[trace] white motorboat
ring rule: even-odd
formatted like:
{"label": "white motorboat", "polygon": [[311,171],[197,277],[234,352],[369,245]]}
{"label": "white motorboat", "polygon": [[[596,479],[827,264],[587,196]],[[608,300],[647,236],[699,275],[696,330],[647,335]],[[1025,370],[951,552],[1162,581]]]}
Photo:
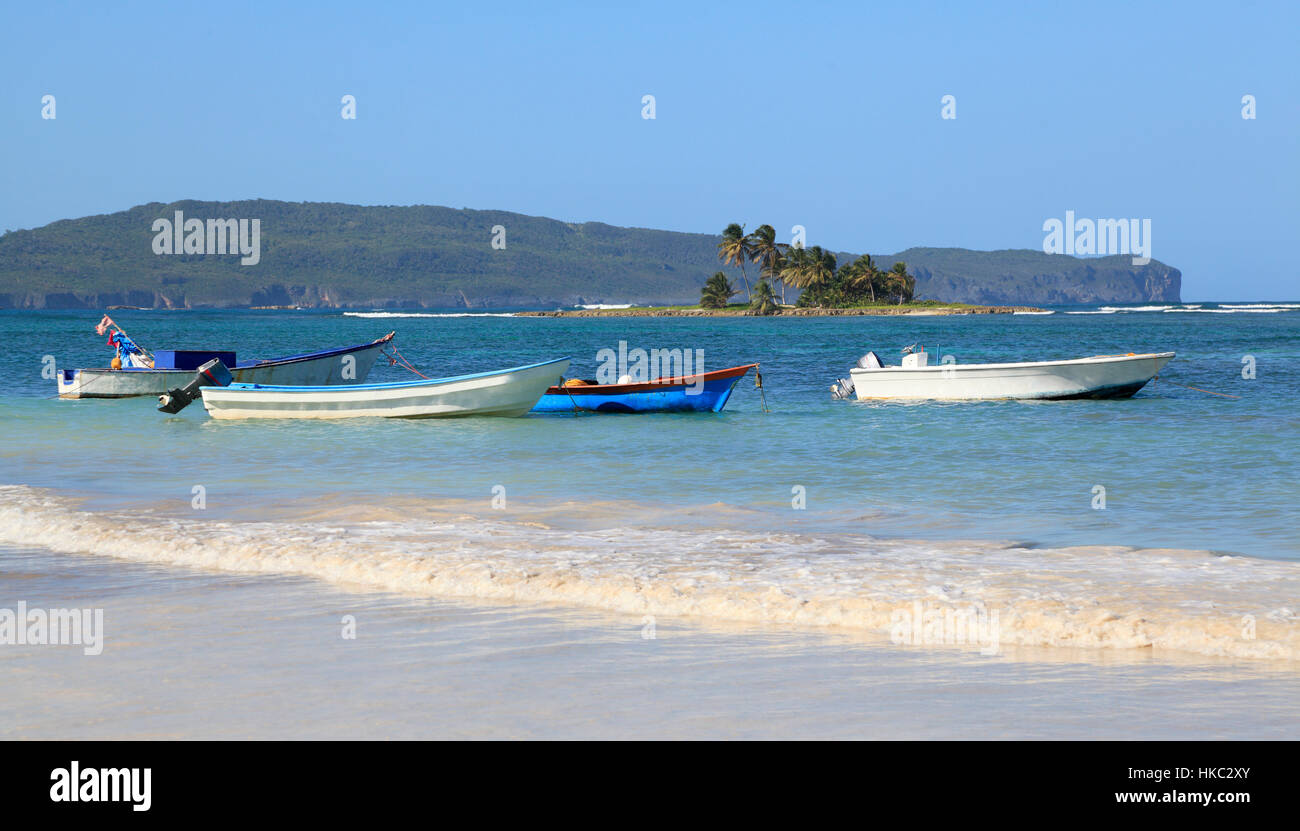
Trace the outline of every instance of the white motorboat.
{"label": "white motorboat", "polygon": [[907,347],[900,366],[884,366],[874,352],[867,353],[850,372],[850,379],[840,381],[831,388],[835,398],[846,398],[853,394],[860,400],[892,399],[935,400],[1028,399],[1048,400],[1126,398],[1132,396],[1152,379],[1175,356],[1174,352],[1104,355],[1068,360],[1007,363],[959,364],[948,355],[933,364],[927,352]]}
{"label": "white motorboat", "polygon": [[275,419],[298,418],[329,419],[363,417],[426,418],[482,415],[503,416],[521,416],[531,410],[550,386],[559,383],[571,360],[567,358],[542,363],[483,373],[405,382],[327,387],[288,386],[235,383],[225,386],[204,386],[201,393],[204,406],[214,419],[270,418]]}

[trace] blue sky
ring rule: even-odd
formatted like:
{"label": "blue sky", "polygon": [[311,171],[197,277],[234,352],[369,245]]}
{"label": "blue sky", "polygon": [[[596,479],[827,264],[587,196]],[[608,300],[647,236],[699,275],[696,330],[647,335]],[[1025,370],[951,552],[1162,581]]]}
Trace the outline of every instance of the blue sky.
{"label": "blue sky", "polygon": [[[806,227],[809,242],[839,250],[889,253],[915,245],[1040,249],[1044,221],[1073,209],[1078,217],[1152,219],[1152,255],[1183,270],[1185,300],[1300,298],[1293,253],[1300,225],[1300,3],[1067,4],[929,3],[651,4],[615,8],[602,4],[301,3],[11,4],[0,39],[0,229],[35,227],[57,219],[116,211],[153,200],[261,198],[504,209],[561,219],[715,233],[730,221]],[[357,96],[357,120],[340,118],[342,95]],[[41,97],[56,95],[57,119],[41,119]],[[956,96],[957,119],[940,118],[942,96]],[[1256,96],[1257,119],[1240,117],[1245,94]],[[656,119],[641,118],[645,94],[656,96]]]}

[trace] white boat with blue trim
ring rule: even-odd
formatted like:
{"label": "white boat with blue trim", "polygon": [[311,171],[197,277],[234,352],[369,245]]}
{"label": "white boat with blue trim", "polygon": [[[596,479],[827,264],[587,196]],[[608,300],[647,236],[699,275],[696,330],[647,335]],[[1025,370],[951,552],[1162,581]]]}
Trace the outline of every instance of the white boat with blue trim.
{"label": "white boat with blue trim", "polygon": [[948,355],[933,363],[923,347],[918,351],[914,346],[905,349],[900,366],[885,366],[874,352],[867,353],[850,372],[850,378],[841,380],[831,387],[833,396],[840,399],[855,396],[859,400],[973,400],[1006,399],[1051,400],[1129,398],[1145,386],[1175,356],[1174,352],[1103,355],[1067,360],[1014,363],[959,364]]}
{"label": "white boat with blue trim", "polygon": [[569,357],[546,362],[489,372],[406,382],[363,384],[345,387],[312,387],[233,383],[227,386],[203,386],[201,395],[204,406],[212,417],[218,419],[332,419],[362,417],[419,418],[481,416],[521,416],[529,412],[549,387],[560,382],[570,363]]}

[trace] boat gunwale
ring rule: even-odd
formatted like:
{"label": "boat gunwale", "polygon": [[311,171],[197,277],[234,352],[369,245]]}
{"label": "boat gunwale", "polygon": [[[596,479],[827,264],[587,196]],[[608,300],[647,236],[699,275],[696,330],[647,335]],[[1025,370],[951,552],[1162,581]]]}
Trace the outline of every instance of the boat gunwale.
{"label": "boat gunwale", "polygon": [[287,385],[276,385],[236,382],[223,387],[205,387],[203,393],[229,391],[241,393],[250,392],[294,393],[321,393],[338,394],[372,390],[415,389],[504,375],[548,366],[571,361],[570,356],[557,359],[499,370],[438,378],[407,381],[349,385],[303,386]]}
{"label": "boat gunwale", "polygon": [[689,387],[699,383],[743,377],[751,369],[758,367],[756,363],[710,371],[689,376],[677,376],[653,381],[624,384],[588,384],[568,387],[564,386],[551,386],[543,395],[618,395],[651,392],[666,392],[678,387]]}
{"label": "boat gunwale", "polygon": [[1159,353],[1139,353],[1133,354],[1092,356],[1083,358],[1052,361],[969,364],[952,363],[946,364],[938,363],[920,367],[889,366],[883,367],[853,367],[849,370],[851,374],[868,374],[895,371],[917,372],[922,373],[934,371],[941,372],[945,371],[1033,368],[1124,362],[1164,358],[1171,360],[1176,356],[1176,352],[1161,352]]}
{"label": "boat gunwale", "polygon": [[[387,344],[395,337],[395,330],[382,337],[371,342],[281,358],[261,360],[254,363],[240,364],[230,367],[230,371],[276,367],[304,361],[339,356]],[[69,370],[74,373],[87,372],[110,372],[116,374],[138,373],[142,374],[157,373],[179,373],[191,377],[196,370],[187,369],[136,367],[114,369],[110,367],[84,367]],[[218,352],[224,350],[181,350],[185,351],[205,351]]]}
{"label": "boat gunwale", "polygon": [[236,370],[263,368],[342,355],[370,348],[384,345],[392,341],[395,336],[395,330],[384,336],[368,343],[332,349],[275,359],[268,359],[249,364],[237,365],[229,369]]}

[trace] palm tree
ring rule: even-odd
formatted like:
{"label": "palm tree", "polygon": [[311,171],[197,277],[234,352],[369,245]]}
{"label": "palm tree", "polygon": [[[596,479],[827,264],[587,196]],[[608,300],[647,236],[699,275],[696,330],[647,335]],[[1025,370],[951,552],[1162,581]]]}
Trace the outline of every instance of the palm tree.
{"label": "palm tree", "polygon": [[724,272],[718,271],[706,282],[701,291],[701,298],[700,305],[704,308],[726,308],[731,297],[739,293],[734,287]]}
{"label": "palm tree", "polygon": [[859,257],[851,264],[847,266],[848,272],[845,283],[850,290],[857,291],[868,290],[872,303],[876,303],[876,287],[880,279],[880,275],[869,255],[864,254]]}
{"label": "palm tree", "polygon": [[766,275],[772,284],[779,287],[781,295],[780,301],[783,306],[786,302],[785,294],[786,282],[781,276],[786,267],[786,256],[790,246],[778,242],[776,255],[768,266]]}
{"label": "palm tree", "polygon": [[856,261],[843,264],[838,269],[833,282],[846,293],[850,293],[852,284],[856,278],[859,267]]}
{"label": "palm tree", "polygon": [[748,315],[772,315],[780,309],[766,277],[762,277],[756,285],[750,300]]}
{"label": "palm tree", "polygon": [[742,271],[742,277],[747,297],[750,293],[744,266],[746,260],[752,256],[750,237],[746,236],[743,226],[737,223],[731,223],[723,230],[722,241],[718,244],[719,258],[724,264],[735,266],[739,265]]}
{"label": "palm tree", "polygon": [[802,290],[808,286],[807,281],[811,260],[808,250],[801,247],[791,247],[781,258],[777,275],[783,285],[789,285]]}
{"label": "palm tree", "polygon": [[897,292],[899,306],[904,302],[911,302],[914,296],[915,278],[908,274],[905,262],[896,262],[888,274],[892,292]]}
{"label": "palm tree", "polygon": [[836,268],[836,258],[834,254],[824,250],[819,246],[814,246],[808,249],[809,261],[805,278],[808,288],[818,288],[826,286],[830,283],[835,274]]}
{"label": "palm tree", "polygon": [[836,257],[830,252],[823,250],[819,245],[806,249],[792,247],[786,259],[786,264],[781,273],[784,281],[804,291],[800,298],[800,304],[809,303],[824,305],[828,298],[823,290],[830,288],[836,275]]}
{"label": "palm tree", "polygon": [[782,303],[785,303],[785,281],[780,275],[779,265],[784,251],[790,249],[788,245],[776,242],[776,233],[773,227],[765,224],[760,226],[749,236],[748,241],[752,262],[760,264],[761,272],[770,279],[781,283],[782,295]]}

